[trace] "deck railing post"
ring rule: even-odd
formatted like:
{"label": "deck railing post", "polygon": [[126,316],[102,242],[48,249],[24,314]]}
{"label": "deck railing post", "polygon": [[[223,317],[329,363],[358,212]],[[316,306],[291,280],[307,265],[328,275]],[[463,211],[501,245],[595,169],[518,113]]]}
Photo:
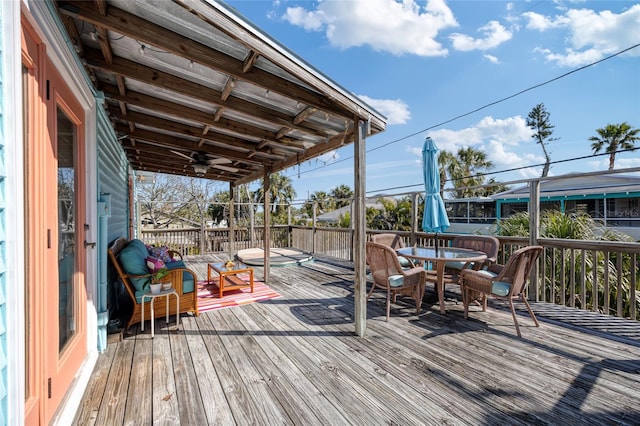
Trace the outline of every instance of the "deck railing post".
{"label": "deck railing post", "polygon": [[414,192],[411,196],[412,203],[411,216],[411,225],[410,246],[416,246],[417,242],[417,235],[416,235],[418,227],[418,193]]}
{"label": "deck railing post", "polygon": [[[529,234],[530,236],[529,245],[537,245],[540,234],[540,222],[539,218],[540,200],[540,180],[531,180],[529,184],[530,193],[529,198],[529,215],[530,225]],[[528,299],[540,301],[538,270],[538,262],[536,262],[532,268],[530,276],[530,286],[528,294]]]}

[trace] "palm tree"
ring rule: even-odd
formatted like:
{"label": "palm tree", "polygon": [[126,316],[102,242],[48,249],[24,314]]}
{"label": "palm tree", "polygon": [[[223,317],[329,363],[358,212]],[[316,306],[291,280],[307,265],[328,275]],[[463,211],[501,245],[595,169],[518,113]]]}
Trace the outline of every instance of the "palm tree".
{"label": "palm tree", "polygon": [[316,204],[317,205],[316,214],[320,215],[330,211],[334,210],[334,204],[331,196],[324,191],[316,191],[311,194],[309,200],[304,203],[303,208],[307,213],[310,218],[313,214],[313,205]]}
{"label": "palm tree", "polygon": [[456,198],[476,197],[482,194],[483,190],[479,188],[462,189],[464,187],[481,185],[486,182],[484,173],[493,167],[493,163],[487,159],[486,152],[470,147],[459,149],[454,159],[450,161],[447,171],[454,186],[454,193]]}
{"label": "palm tree", "polygon": [[608,124],[603,128],[595,129],[599,136],[593,136],[588,139],[592,142],[591,147],[595,154],[601,151],[605,146],[605,150],[609,155],[609,170],[613,170],[614,166],[616,153],[620,149],[626,150],[635,149],[635,142],[639,140],[638,134],[640,129],[634,129],[625,122],[618,124]]}
{"label": "palm tree", "polygon": [[439,152],[438,157],[439,170],[440,180],[440,193],[443,198],[444,195],[444,188],[447,181],[447,171],[456,160],[455,156],[451,153],[443,150]]}
{"label": "palm tree", "polygon": [[334,199],[335,207],[336,209],[347,206],[349,205],[353,196],[353,192],[349,186],[344,184],[341,184],[335,188],[330,191],[330,196]]}
{"label": "palm tree", "polygon": [[558,140],[558,138],[551,138],[555,126],[551,125],[549,120],[550,116],[550,113],[546,111],[544,104],[541,103],[537,105],[530,111],[526,120],[526,125],[534,131],[532,137],[542,147],[545,158],[545,162],[542,173],[542,177],[546,177],[549,171],[551,161],[550,156],[545,146],[550,142]]}
{"label": "palm tree", "polygon": [[[285,211],[285,205],[289,204],[294,198],[296,194],[290,178],[279,173],[275,173],[270,176],[270,191],[271,199],[272,209],[277,217]],[[259,188],[257,191],[257,202],[263,202],[264,198],[264,180],[261,179]]]}

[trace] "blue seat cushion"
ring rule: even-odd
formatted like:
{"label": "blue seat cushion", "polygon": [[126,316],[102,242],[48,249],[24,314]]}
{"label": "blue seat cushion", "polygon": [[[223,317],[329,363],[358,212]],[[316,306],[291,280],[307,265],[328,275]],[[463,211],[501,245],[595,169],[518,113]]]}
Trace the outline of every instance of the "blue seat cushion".
{"label": "blue seat cushion", "polygon": [[399,287],[403,286],[404,282],[404,278],[403,275],[397,274],[389,276],[388,281],[390,287]]}
{"label": "blue seat cushion", "polygon": [[407,258],[403,256],[398,256],[398,259],[400,264],[402,268],[411,268],[414,266],[411,261]]}
{"label": "blue seat cushion", "polygon": [[445,268],[449,269],[462,270],[466,264],[466,262],[454,261],[450,261],[445,263]]}
{"label": "blue seat cushion", "polygon": [[479,273],[489,277],[492,278],[496,277],[497,275],[497,274],[487,270],[483,269],[479,270],[474,272],[477,273]]}
{"label": "blue seat cushion", "polygon": [[[188,272],[184,271],[183,274],[183,293],[189,293],[194,291],[195,287],[195,282],[192,274]],[[187,268],[183,260],[176,260],[165,264],[166,268],[170,270],[183,268]]]}
{"label": "blue seat cushion", "polygon": [[165,264],[165,265],[169,270],[182,268],[186,268],[184,261],[180,260],[176,260],[171,262]]}
{"label": "blue seat cushion", "polygon": [[507,296],[509,293],[511,289],[511,284],[509,283],[497,281],[492,284],[491,291],[491,293],[498,296]]}

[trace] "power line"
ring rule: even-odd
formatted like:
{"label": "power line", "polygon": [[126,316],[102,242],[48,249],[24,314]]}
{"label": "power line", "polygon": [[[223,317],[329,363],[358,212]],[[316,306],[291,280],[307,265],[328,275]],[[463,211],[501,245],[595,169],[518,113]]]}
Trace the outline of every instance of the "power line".
{"label": "power line", "polygon": [[[604,156],[609,156],[611,153],[606,152],[604,153],[594,154],[560,160],[550,162],[550,164],[556,164]],[[545,163],[536,164],[497,171],[492,171],[480,174],[485,176],[521,170],[533,167],[540,167],[545,165]],[[367,191],[367,193],[373,193],[392,190],[409,188],[424,185],[424,183],[417,184],[413,184],[375,190]],[[453,179],[447,179],[444,183],[476,177],[472,175]],[[640,149],[640,148],[632,148],[630,149],[626,149],[615,151],[617,153],[631,152]]]}
{"label": "power line", "polygon": [[[430,126],[424,129],[386,143],[366,151],[367,153],[375,151],[418,135],[425,132],[452,122],[508,100],[530,91],[546,85],[575,73],[623,54],[640,46],[640,42],[625,49],[606,57],[570,71],[561,75],[519,91],[511,95],[489,103],[468,112],[456,116],[452,118]],[[299,171],[289,176],[289,177],[313,172],[328,166],[336,164],[352,159],[354,156],[349,156],[331,163],[325,163],[318,167],[301,172]],[[536,167],[536,165],[521,167],[523,168],[532,167]],[[570,159],[562,161],[571,161]],[[500,171],[493,173],[501,173]],[[519,170],[520,168],[512,170]]]}

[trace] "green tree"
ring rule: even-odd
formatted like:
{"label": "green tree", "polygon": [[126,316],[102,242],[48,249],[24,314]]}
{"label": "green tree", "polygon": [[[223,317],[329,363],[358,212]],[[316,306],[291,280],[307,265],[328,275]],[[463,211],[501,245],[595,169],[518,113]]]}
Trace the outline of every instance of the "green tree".
{"label": "green tree", "polygon": [[485,152],[471,147],[459,149],[455,157],[449,161],[447,170],[454,187],[452,191],[456,198],[464,198],[477,197],[487,191],[480,188],[464,188],[468,187],[481,185],[485,183],[485,173],[493,167],[492,161],[488,160]]}
{"label": "green tree", "polygon": [[338,209],[350,205],[352,199],[354,194],[350,187],[344,184],[342,184],[334,188],[330,192],[330,196],[334,199],[334,203],[335,209]]}
{"label": "green tree", "polygon": [[451,153],[445,150],[439,152],[438,157],[439,170],[440,180],[440,193],[443,198],[444,196],[444,189],[446,184],[448,180],[448,171],[456,161],[455,156]]}
{"label": "green tree", "polygon": [[545,158],[545,162],[542,173],[542,177],[546,177],[549,171],[551,159],[547,147],[548,143],[559,139],[557,138],[552,138],[553,130],[555,127],[550,122],[550,114],[545,108],[544,104],[541,103],[537,105],[530,111],[526,120],[526,125],[533,130],[532,137],[536,142],[541,145]]}
{"label": "green tree", "polygon": [[329,194],[324,191],[316,191],[310,195],[309,200],[305,201],[301,209],[311,218],[313,217],[313,207],[316,203],[316,215],[319,215],[335,210],[335,205],[334,201]]}
{"label": "green tree", "polygon": [[411,197],[407,196],[396,201],[391,199],[380,199],[379,201],[382,205],[382,209],[371,208],[367,208],[367,226],[372,229],[383,230],[411,230],[411,215],[412,201]]}
{"label": "green tree", "polygon": [[[290,178],[279,173],[275,173],[270,176],[270,188],[271,210],[274,215],[280,218],[284,215],[286,215],[286,206],[295,198],[296,194]],[[260,188],[256,192],[256,200],[259,204],[264,202],[264,180],[260,179]]]}
{"label": "green tree", "polygon": [[635,149],[635,144],[640,138],[638,135],[640,129],[636,128],[635,129],[625,122],[618,124],[608,124],[603,128],[595,129],[599,136],[593,136],[589,138],[594,154],[596,154],[604,148],[609,155],[609,170],[613,170],[617,151],[621,149],[626,150]]}
{"label": "green tree", "polygon": [[182,224],[186,222],[190,225],[199,227],[202,219],[202,213],[213,196],[215,188],[218,182],[174,175],[155,174],[153,178],[138,185],[137,199],[140,209],[141,219],[156,228],[165,228],[172,224]]}

